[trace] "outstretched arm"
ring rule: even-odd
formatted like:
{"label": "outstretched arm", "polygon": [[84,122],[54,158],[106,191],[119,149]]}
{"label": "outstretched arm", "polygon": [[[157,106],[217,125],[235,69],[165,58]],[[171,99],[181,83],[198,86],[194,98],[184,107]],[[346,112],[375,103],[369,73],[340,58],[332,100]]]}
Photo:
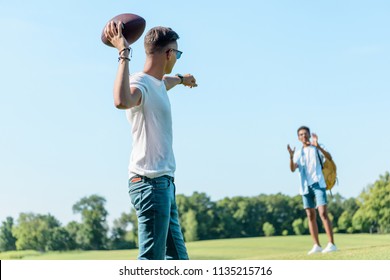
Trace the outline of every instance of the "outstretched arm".
{"label": "outstretched arm", "polygon": [[164,76],[163,79],[165,83],[166,89],[169,90],[176,86],[177,85],[182,84],[191,88],[199,86],[196,84],[196,80],[194,76],[190,74],[186,74],[182,76],[184,78],[180,78],[178,75],[174,76]]}
{"label": "outstretched arm", "polygon": [[104,32],[107,38],[111,43],[119,52],[119,56],[118,58],[119,64],[114,84],[114,89],[113,93],[114,101],[114,105],[119,109],[127,109],[136,106],[140,104],[142,95],[140,90],[136,88],[130,88],[129,77],[130,74],[129,71],[130,56],[131,50],[128,43],[124,37],[122,33],[122,22],[120,21],[116,24],[113,20],[106,25]]}

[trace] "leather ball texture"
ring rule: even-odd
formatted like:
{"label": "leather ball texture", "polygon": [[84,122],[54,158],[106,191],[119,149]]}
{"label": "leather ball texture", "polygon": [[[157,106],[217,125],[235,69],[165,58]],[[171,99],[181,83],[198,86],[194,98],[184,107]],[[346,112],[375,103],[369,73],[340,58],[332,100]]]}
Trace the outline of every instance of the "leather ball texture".
{"label": "leather ball texture", "polygon": [[[122,21],[123,25],[123,30],[122,28],[123,35],[126,39],[127,41],[130,45],[137,41],[141,36],[143,33],[145,29],[146,23],[145,19],[138,15],[129,13],[123,13],[125,14],[120,14],[114,17],[110,20],[107,22],[113,21],[117,23],[117,22]],[[106,37],[104,33],[104,27],[101,36],[101,38],[102,42],[108,46],[113,47],[113,46],[110,42]]]}

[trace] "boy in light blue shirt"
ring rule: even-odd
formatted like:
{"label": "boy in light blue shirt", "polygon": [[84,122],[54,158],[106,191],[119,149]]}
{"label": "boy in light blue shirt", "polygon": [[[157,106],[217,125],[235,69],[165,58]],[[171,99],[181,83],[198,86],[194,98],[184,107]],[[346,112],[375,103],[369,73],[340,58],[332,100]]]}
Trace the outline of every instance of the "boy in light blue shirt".
{"label": "boy in light blue shirt", "polygon": [[[337,249],[334,243],[334,239],[331,222],[329,219],[327,212],[327,207],[326,184],[322,170],[323,161],[332,159],[331,155],[325,150],[323,145],[318,145],[318,137],[314,132],[312,136],[313,141],[310,142],[311,135],[309,127],[301,126],[297,131],[299,141],[304,145],[297,152],[288,145],[287,148],[290,155],[290,169],[293,173],[298,168],[301,179],[301,183],[299,191],[300,195],[302,195],[303,203],[308,219],[309,229],[314,242],[313,248],[308,253],[309,255],[320,252],[325,253],[336,251]],[[317,208],[329,241],[327,247],[323,250],[320,244],[318,236],[318,226],[316,220],[316,213],[315,208]]]}

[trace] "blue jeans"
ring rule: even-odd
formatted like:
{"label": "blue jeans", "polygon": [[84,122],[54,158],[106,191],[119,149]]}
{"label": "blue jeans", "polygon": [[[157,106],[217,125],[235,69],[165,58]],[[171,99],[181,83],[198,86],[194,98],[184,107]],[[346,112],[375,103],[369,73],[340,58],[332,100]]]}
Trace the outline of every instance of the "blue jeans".
{"label": "blue jeans", "polygon": [[168,176],[159,177],[152,179],[141,176],[136,176],[129,179],[129,193],[131,201],[136,211],[138,220],[139,260],[162,260],[166,259],[183,260],[187,260],[188,256],[183,237],[179,223],[178,212],[175,197],[175,186],[172,178]]}
{"label": "blue jeans", "polygon": [[304,209],[309,208],[315,208],[319,206],[326,205],[327,203],[326,189],[325,188],[321,188],[319,184],[318,183],[314,183],[314,184],[308,187],[309,191],[309,193],[304,195],[302,195],[303,205],[304,205]]}

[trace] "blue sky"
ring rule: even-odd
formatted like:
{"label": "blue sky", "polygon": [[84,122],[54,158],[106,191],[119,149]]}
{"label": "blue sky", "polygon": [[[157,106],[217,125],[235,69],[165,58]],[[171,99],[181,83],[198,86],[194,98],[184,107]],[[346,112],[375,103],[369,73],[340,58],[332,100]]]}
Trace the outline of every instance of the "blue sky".
{"label": "blue sky", "polygon": [[[147,21],[146,29],[159,25],[171,27],[180,34],[179,49],[184,52],[173,73],[193,73],[200,87],[191,89],[179,86],[170,91],[174,125],[174,148],[177,164],[177,193],[190,195],[195,191],[208,193],[213,201],[226,197],[279,193],[294,195],[298,193],[299,177],[289,172],[287,144],[299,147],[295,130],[301,125],[308,125],[333,155],[339,171],[339,185],[333,190],[346,197],[355,197],[368,185],[389,169],[390,133],[388,122],[390,83],[389,75],[390,55],[390,4],[386,1],[267,1],[253,0],[231,1],[197,1],[191,4],[171,1],[74,1],[17,0],[0,2],[0,130],[0,222],[8,216],[17,218],[20,212],[50,213],[64,223],[80,218],[72,213],[72,205],[82,197],[97,193],[105,197],[111,221],[131,208],[127,190],[127,169],[131,146],[130,127],[123,112],[113,107],[112,88],[117,66],[117,51],[100,43],[100,34],[106,22],[115,15],[128,12],[142,15]],[[134,44],[130,72],[142,71],[145,56],[141,39]]]}

